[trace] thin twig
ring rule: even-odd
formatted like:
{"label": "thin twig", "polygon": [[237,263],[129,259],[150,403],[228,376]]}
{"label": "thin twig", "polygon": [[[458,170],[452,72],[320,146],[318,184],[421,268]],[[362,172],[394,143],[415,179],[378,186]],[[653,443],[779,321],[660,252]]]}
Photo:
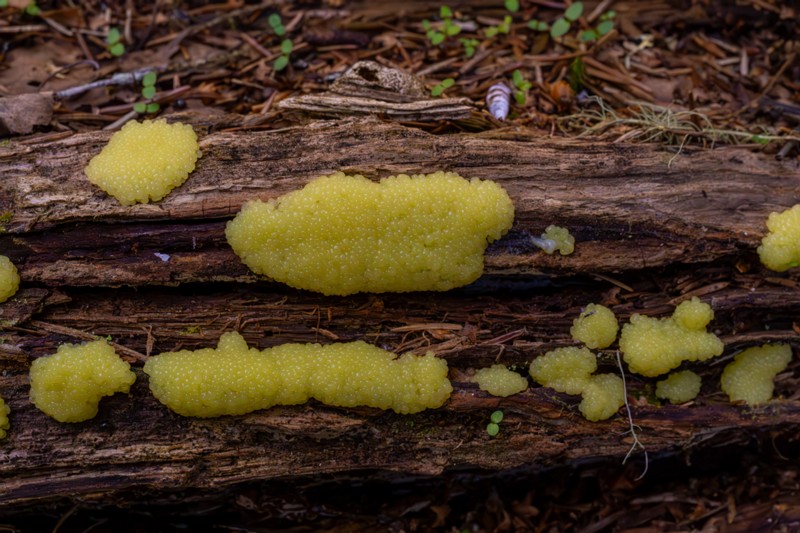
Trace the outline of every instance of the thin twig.
{"label": "thin twig", "polygon": [[164,69],[155,67],[148,67],[129,72],[115,74],[109,78],[94,81],[87,84],[68,88],[57,92],[53,95],[57,99],[63,99],[72,97],[83,93],[92,89],[114,85],[133,85],[141,81],[144,76],[150,72],[158,72]]}
{"label": "thin twig", "polygon": [[638,447],[644,452],[644,457],[645,463],[643,472],[634,481],[640,481],[646,474],[649,468],[649,457],[646,449],[639,439],[635,429],[637,427],[634,423],[628,399],[625,375],[620,356],[619,350],[616,350],[616,357],[623,384],[624,401],[630,428],[628,432],[633,436],[633,442],[622,462],[623,466]]}

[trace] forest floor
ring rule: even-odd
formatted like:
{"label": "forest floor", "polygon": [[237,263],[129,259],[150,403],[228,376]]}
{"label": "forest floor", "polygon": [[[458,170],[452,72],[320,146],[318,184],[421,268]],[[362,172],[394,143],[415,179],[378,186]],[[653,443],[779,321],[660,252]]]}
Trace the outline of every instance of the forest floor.
{"label": "forest floor", "polygon": [[[575,2],[552,0],[425,2],[418,0],[357,1],[173,2],[36,2],[9,0],[0,3],[0,96],[39,95],[33,98],[10,98],[0,112],[0,132],[20,140],[58,138],[69,133],[118,128],[127,120],[187,111],[212,119],[215,128],[239,131],[278,129],[304,122],[308,114],[281,107],[281,103],[302,95],[323,93],[355,62],[366,59],[419,76],[432,97],[465,99],[472,110],[468,117],[449,120],[400,120],[403,124],[438,134],[506,129],[535,135],[668,144],[679,151],[686,146],[738,145],[781,159],[800,157],[800,10],[794,2],[774,0],[680,0]],[[630,466],[607,461],[497,473],[453,472],[434,479],[314,479],[240,487],[234,492],[215,492],[209,507],[204,502],[209,495],[180,494],[184,503],[142,508],[119,499],[84,508],[69,501],[42,515],[0,514],[0,530],[116,531],[199,530],[393,531],[682,532],[800,531],[800,439],[792,431],[730,439],[702,449],[651,458],[650,470],[642,481]],[[511,104],[507,119],[500,116],[504,98]],[[499,82],[509,89],[490,91]]]}

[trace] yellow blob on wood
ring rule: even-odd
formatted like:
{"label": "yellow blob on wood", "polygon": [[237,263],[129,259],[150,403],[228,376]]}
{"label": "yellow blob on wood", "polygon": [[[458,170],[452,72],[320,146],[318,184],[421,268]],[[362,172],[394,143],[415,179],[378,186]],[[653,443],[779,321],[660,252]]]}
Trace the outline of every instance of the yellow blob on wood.
{"label": "yellow blob on wood", "polygon": [[482,274],[484,263],[483,254],[488,243],[500,238],[512,226],[514,215],[513,204],[504,189],[494,182],[476,179],[467,180],[453,173],[438,172],[427,175],[397,175],[374,182],[359,175],[349,176],[340,172],[318,178],[299,190],[266,202],[258,200],[247,202],[237,216],[227,224],[226,236],[233,250],[251,270],[296,288],[316,291],[328,295],[345,295],[362,292],[444,291],[471,283]]}
{"label": "yellow blob on wood", "polygon": [[600,374],[592,376],[586,383],[582,392],[582,400],[578,408],[586,419],[592,421],[598,421],[607,419],[614,415],[625,403],[624,384],[619,376],[612,374]]}
{"label": "yellow blob on wood", "polygon": [[60,346],[55,354],[39,358],[33,361],[30,370],[30,397],[33,404],[46,414],[61,422],[78,422],[93,418],[98,413],[98,405],[101,398],[118,392],[127,393],[136,378],[129,365],[118,357],[113,348],[104,340],[98,340],[80,345],[64,344]]}
{"label": "yellow blob on wood", "polygon": [[576,340],[585,344],[588,348],[595,349],[601,349],[610,346],[616,339],[619,328],[618,323],[613,311],[601,305],[590,303],[574,322],[570,330],[571,336]]}
{"label": "yellow blob on wood", "polygon": [[134,121],[129,122],[113,135],[105,148],[91,160],[85,171],[90,181],[125,205],[161,200],[174,188],[183,184],[193,170],[200,153],[196,135],[191,125],[169,124],[163,119],[153,121],[147,120],[141,123]]}
{"label": "yellow blob on wood", "polygon": [[420,357],[409,353],[399,356],[361,341],[328,345],[310,344],[286,344],[263,350],[248,347],[244,338],[235,331],[221,335],[217,348],[165,353],[149,358],[144,368],[150,379],[150,388],[157,399],[178,414],[195,417],[213,417],[225,415],[239,415],[277,405],[291,405],[304,403],[312,397],[328,405],[347,407],[365,406],[393,410],[398,413],[406,414],[439,407],[448,399],[452,391],[446,362],[430,353]]}
{"label": "yellow blob on wood", "polygon": [[13,296],[18,290],[20,282],[20,278],[17,269],[8,257],[0,255],[0,303],[4,302]]}
{"label": "yellow blob on wood", "polygon": [[628,323],[623,326],[619,342],[620,350],[631,371],[649,377],[662,375],[677,367],[684,361],[704,361],[722,353],[724,345],[714,334],[706,332],[705,328],[714,316],[710,306],[695,297],[690,300],[682,302],[676,309],[672,317],[660,319],[634,314]]}
{"label": "yellow blob on wood", "polygon": [[553,241],[554,245],[554,251],[558,250],[561,255],[571,255],[574,251],[575,238],[570,233],[568,229],[559,226],[551,225],[546,228],[544,233],[541,235],[541,239]]}
{"label": "yellow blob on wood", "polygon": [[780,344],[766,344],[759,347],[749,348],[736,355],[733,362],[729,363],[723,371],[721,379],[721,389],[727,393],[731,401],[743,401],[750,405],[765,403],[771,399],[774,391],[774,377],[787,367],[792,358],[792,351],[790,345]]}
{"label": "yellow blob on wood", "polygon": [[596,356],[585,347],[565,347],[555,349],[533,360],[529,369],[529,373],[534,380],[541,385],[552,388],[559,392],[570,394],[580,394],[591,377],[591,374],[597,370]]}
{"label": "yellow blob on wood", "polygon": [[528,383],[527,379],[516,372],[509,370],[505,365],[499,364],[495,364],[488,368],[479,369],[476,373],[473,379],[478,385],[480,389],[485,391],[494,396],[505,397],[520,393],[528,388]]}
{"label": "yellow blob on wood", "polygon": [[774,271],[782,272],[800,265],[800,203],[780,213],[774,212],[769,215],[766,224],[769,232],[762,240],[762,244],[757,249],[761,262],[768,268]]}
{"label": "yellow blob on wood", "polygon": [[2,398],[0,398],[0,439],[7,437],[7,432],[10,428],[10,423],[8,417],[10,413],[10,407],[6,404]]}
{"label": "yellow blob on wood", "polygon": [[681,404],[692,400],[696,398],[700,391],[702,383],[701,377],[695,373],[689,370],[671,373],[666,379],[657,382],[656,387],[656,397],[667,400],[673,404]]}

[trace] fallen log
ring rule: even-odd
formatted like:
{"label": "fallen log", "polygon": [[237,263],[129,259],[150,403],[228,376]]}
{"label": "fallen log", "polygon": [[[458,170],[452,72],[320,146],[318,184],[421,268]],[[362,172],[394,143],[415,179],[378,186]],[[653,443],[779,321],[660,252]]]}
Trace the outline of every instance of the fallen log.
{"label": "fallen log", "polygon": [[[623,458],[633,443],[625,413],[603,423],[588,423],[576,412],[577,399],[539,387],[506,399],[491,398],[468,380],[472,369],[497,362],[522,367],[550,348],[571,344],[568,324],[588,302],[605,303],[625,319],[633,313],[667,314],[678,301],[696,294],[711,303],[718,315],[713,325],[729,347],[721,360],[691,366],[705,377],[702,396],[691,405],[658,407],[646,400],[653,381],[629,376],[631,411],[640,439],[650,453],[686,448],[749,431],[795,432],[800,423],[798,360],[777,381],[779,400],[758,408],[731,405],[717,387],[720,372],[736,347],[770,341],[791,342],[797,349],[800,297],[797,271],[779,275],[763,270],[754,257],[769,212],[794,205],[800,180],[796,167],[740,149],[698,150],[543,139],[518,133],[437,136],[411,128],[370,120],[318,123],[269,132],[208,132],[200,139],[204,155],[188,182],[157,204],[124,207],[86,182],[82,169],[108,138],[108,133],[79,134],[40,144],[13,143],[0,149],[0,213],[4,213],[0,249],[20,267],[24,290],[0,307],[2,395],[12,407],[12,431],[0,445],[0,506],[42,503],[145,487],[151,492],[233,486],[249,481],[367,470],[431,476],[455,468],[506,469],[520,466],[561,464],[589,458]],[[376,177],[440,169],[496,180],[507,189],[518,211],[512,232],[489,248],[486,275],[473,286],[443,294],[363,295],[334,299],[260,280],[245,269],[224,242],[224,223],[250,198],[270,199],[298,188],[316,176],[339,170]],[[363,339],[396,352],[435,352],[449,361],[455,392],[444,408],[408,417],[369,409],[337,409],[316,404],[271,409],[244,416],[204,420],[186,419],[171,413],[150,395],[140,365],[147,356],[164,351],[213,345],[222,331],[240,330],[253,346]],[[59,343],[87,340],[95,335],[109,336],[140,377],[129,395],[104,400],[97,418],[80,424],[59,424],[35,409],[28,400],[27,372],[32,358],[54,352]],[[546,256],[525,241],[552,223],[569,227],[579,243],[573,256]],[[490,438],[484,430],[492,409],[506,411],[500,438]],[[601,356],[603,371],[618,372],[612,350]]]}

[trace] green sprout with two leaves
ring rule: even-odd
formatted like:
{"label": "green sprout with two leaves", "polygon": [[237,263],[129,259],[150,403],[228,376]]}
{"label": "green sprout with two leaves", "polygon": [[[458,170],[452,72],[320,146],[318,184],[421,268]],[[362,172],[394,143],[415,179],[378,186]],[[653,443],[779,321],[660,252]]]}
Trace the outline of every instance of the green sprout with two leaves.
{"label": "green sprout with two leaves", "polygon": [[[583,13],[584,9],[583,2],[578,1],[571,4],[564,12],[562,16],[555,21],[551,25],[544,21],[534,19],[528,22],[528,27],[535,31],[544,32],[549,30],[550,36],[554,39],[561,38],[569,32],[573,23],[577,21]],[[593,41],[609,33],[614,27],[614,18],[617,16],[615,11],[611,10],[600,15],[598,24],[593,28],[579,32],[578,38],[585,42]]]}
{"label": "green sprout with two leaves", "polygon": [[437,97],[443,94],[445,90],[451,87],[455,84],[455,80],[452,78],[446,78],[436,85],[431,91],[432,96]]}
{"label": "green sprout with two leaves", "polygon": [[155,113],[160,109],[160,105],[156,102],[152,101],[156,93],[155,84],[157,80],[157,74],[154,72],[149,72],[142,77],[142,89],[141,93],[146,102],[138,102],[133,105],[133,109],[136,113],[143,114],[150,114]]}
{"label": "green sprout with two leaves", "polygon": [[125,47],[121,40],[122,35],[117,27],[110,28],[106,37],[107,50],[112,56],[117,57],[122,56],[125,52]]}
{"label": "green sprout with two leaves", "polygon": [[503,411],[497,410],[492,413],[490,417],[490,422],[486,428],[487,433],[492,437],[495,437],[499,433],[500,429],[499,423],[503,420],[504,416]]}
{"label": "green sprout with two leaves", "polygon": [[527,99],[528,93],[532,86],[531,82],[525,79],[520,70],[516,70],[512,73],[513,91],[515,99],[518,105],[523,106],[527,103]]}
{"label": "green sprout with two leaves", "polygon": [[[293,42],[289,38],[284,38],[281,42],[280,46],[281,54],[273,63],[273,67],[276,72],[280,71],[287,67],[289,63],[291,53],[293,50]],[[285,37],[286,31],[279,14],[273,13],[268,18],[268,23],[274,32],[279,37]]]}
{"label": "green sprout with two leaves", "polygon": [[433,46],[437,46],[443,43],[447,38],[457,36],[461,31],[461,27],[453,21],[453,13],[450,7],[441,5],[440,10],[441,26],[437,28],[427,19],[422,20],[422,25],[426,32],[426,36]]}

